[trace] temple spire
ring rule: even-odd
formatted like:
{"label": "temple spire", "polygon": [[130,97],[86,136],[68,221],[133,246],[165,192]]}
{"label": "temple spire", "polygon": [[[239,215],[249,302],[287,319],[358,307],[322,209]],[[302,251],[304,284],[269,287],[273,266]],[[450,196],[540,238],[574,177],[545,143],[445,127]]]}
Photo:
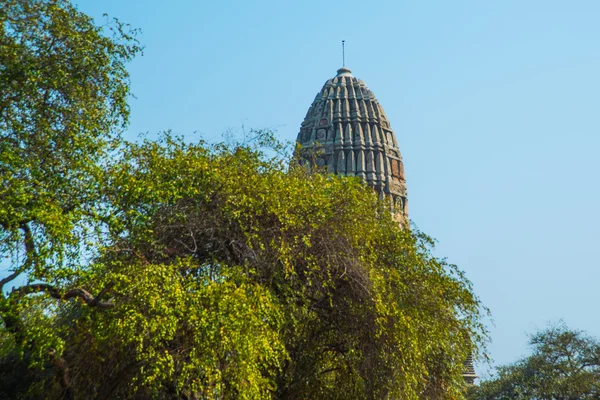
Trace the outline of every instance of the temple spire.
{"label": "temple spire", "polygon": [[373,94],[363,81],[353,76],[351,70],[345,66],[344,40],[342,41],[343,59],[343,66],[337,70],[335,77],[327,81],[315,99],[301,126],[297,140],[301,147],[301,163],[341,175],[356,175],[364,179],[367,184],[388,201],[399,221],[408,222],[406,184],[403,172],[402,158],[388,120],[382,108]]}

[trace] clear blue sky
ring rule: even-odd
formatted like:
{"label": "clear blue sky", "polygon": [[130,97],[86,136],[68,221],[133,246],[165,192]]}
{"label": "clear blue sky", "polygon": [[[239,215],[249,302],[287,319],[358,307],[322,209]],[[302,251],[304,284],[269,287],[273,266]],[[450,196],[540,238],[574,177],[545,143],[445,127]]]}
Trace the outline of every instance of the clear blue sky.
{"label": "clear blue sky", "polygon": [[196,131],[213,140],[228,129],[275,127],[281,139],[294,140],[310,103],[325,81],[341,66],[340,40],[346,39],[346,65],[373,90],[391,121],[405,161],[411,218],[419,228],[439,240],[437,254],[462,267],[474,284],[475,290],[492,312],[495,325],[490,325],[492,340],[489,350],[496,365],[512,361],[527,353],[527,334],[562,318],[570,326],[600,337],[597,308],[600,303],[600,264],[598,254],[600,234],[600,156],[600,2],[536,0],[475,1],[237,1],[75,0],[81,10],[101,21],[104,12],[142,29],[145,54],[130,65],[134,98],[129,138],[170,128],[194,141]]}

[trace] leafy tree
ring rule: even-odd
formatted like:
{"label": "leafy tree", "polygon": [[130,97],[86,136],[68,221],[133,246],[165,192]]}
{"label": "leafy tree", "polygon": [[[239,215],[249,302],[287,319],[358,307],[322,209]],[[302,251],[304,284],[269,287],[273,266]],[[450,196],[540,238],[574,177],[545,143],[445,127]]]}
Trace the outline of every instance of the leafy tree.
{"label": "leafy tree", "polygon": [[[25,299],[33,293],[42,292],[57,299],[79,298],[94,306],[102,306],[101,302],[84,289],[70,286],[69,278],[80,268],[88,234],[98,224],[97,211],[102,165],[120,129],[127,123],[128,115],[129,82],[125,64],[141,50],[134,37],[136,33],[115,19],[104,27],[95,26],[91,18],[79,12],[66,0],[3,0],[0,9],[0,254],[10,272],[0,280],[0,312],[4,329],[13,334],[10,338],[21,351],[32,348],[33,338],[39,336],[49,337],[54,327],[30,322],[46,320],[47,312],[31,314],[31,308],[38,299]],[[7,284],[24,281],[24,285],[7,294]],[[60,347],[51,349],[57,355]],[[36,332],[27,332],[28,325]]]}
{"label": "leafy tree", "polygon": [[[95,343],[99,360],[130,360],[132,364],[108,368],[98,360],[89,368],[90,352],[85,359],[64,355],[72,371],[89,384],[80,386],[85,394],[105,376],[103,387],[112,387],[111,396],[125,397],[133,392],[152,396],[178,395],[187,398],[408,398],[459,398],[462,394],[462,361],[481,338],[480,305],[460,271],[429,255],[430,240],[421,234],[401,229],[372,192],[356,179],[310,174],[302,169],[287,169],[285,161],[269,158],[246,146],[188,144],[167,134],[162,141],[128,145],[122,159],[110,169],[106,202],[113,205],[112,243],[99,261],[95,273],[108,282],[116,282],[111,295],[115,305],[109,316],[92,313],[86,324],[80,323],[78,337],[87,337],[85,348]],[[88,334],[104,320],[102,336]],[[89,284],[100,283],[96,275]],[[108,347],[114,354],[108,357],[105,352]]]}
{"label": "leafy tree", "polygon": [[[65,0],[4,0],[0,11],[0,223],[3,252],[8,253],[16,274],[30,271],[37,278],[46,278],[48,266],[51,271],[64,259],[70,246],[77,244],[76,225],[92,213],[102,163],[115,129],[125,127],[129,112],[127,101],[129,90],[128,74],[124,66],[140,49],[134,37],[117,21],[110,25],[115,37],[105,37],[102,28],[95,26],[91,18],[79,12]],[[9,283],[5,278],[0,284]]]}
{"label": "leafy tree", "polygon": [[[124,66],[140,49],[134,37],[119,21],[112,22],[113,38],[64,0],[6,0],[0,10],[0,251],[9,257],[11,272],[0,281],[0,394],[13,398],[122,399],[128,398],[313,399],[407,398],[455,399],[463,397],[462,362],[484,340],[480,303],[460,270],[431,255],[432,240],[415,230],[402,230],[373,192],[356,179],[313,173],[292,166],[277,153],[286,151],[265,131],[247,144],[190,144],[167,133],[155,142],[125,143],[114,134],[127,123],[128,76]],[[21,275],[26,282],[10,291],[5,287]]]}
{"label": "leafy tree", "polygon": [[534,349],[531,355],[513,364],[499,367],[495,376],[491,379],[483,382],[478,386],[472,388],[469,398],[475,400],[537,399],[554,400],[600,399],[600,344],[597,339],[591,337],[582,332],[569,329],[563,323],[537,333],[531,337],[530,344]]}
{"label": "leafy tree", "polygon": [[[26,329],[28,338],[35,338],[38,360],[52,348],[54,361],[36,364],[40,374],[58,362],[68,367],[68,375],[60,375],[57,381],[67,383],[74,397],[87,398],[333,398],[460,398],[462,394],[462,362],[481,340],[480,305],[459,270],[429,255],[430,240],[416,231],[402,230],[372,192],[356,179],[310,174],[246,146],[188,144],[167,134],[161,141],[126,145],[120,158],[105,171],[104,197],[106,232],[111,240],[91,265],[69,280],[71,286],[87,288],[90,293],[103,293],[103,310],[80,301],[59,301],[48,295],[22,297],[20,311],[28,312],[25,301],[45,302],[45,313]],[[43,388],[47,393],[60,393],[62,386],[46,379]]]}

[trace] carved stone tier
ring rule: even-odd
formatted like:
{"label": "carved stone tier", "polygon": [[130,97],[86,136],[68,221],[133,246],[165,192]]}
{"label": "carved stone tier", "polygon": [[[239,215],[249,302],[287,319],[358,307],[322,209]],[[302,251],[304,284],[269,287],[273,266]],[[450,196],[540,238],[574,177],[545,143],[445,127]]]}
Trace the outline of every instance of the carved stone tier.
{"label": "carved stone tier", "polygon": [[340,68],[334,78],[328,80],[316,96],[303,121],[296,141],[301,144],[301,163],[327,168],[328,172],[335,174],[357,176],[361,178],[383,198],[390,199],[394,211],[404,222],[408,220],[407,192],[402,159],[397,141],[382,107],[363,81],[354,77],[348,68]]}
{"label": "carved stone tier", "polygon": [[473,385],[475,380],[479,377],[476,375],[473,363],[473,359],[472,355],[469,355],[467,359],[464,363],[464,369],[463,376],[468,386],[469,385]]}

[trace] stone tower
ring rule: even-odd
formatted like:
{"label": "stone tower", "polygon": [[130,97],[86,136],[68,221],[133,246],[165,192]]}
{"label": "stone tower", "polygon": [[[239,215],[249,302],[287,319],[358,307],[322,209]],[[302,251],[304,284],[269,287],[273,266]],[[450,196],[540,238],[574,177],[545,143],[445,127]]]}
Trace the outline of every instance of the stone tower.
{"label": "stone tower", "polygon": [[[408,220],[407,191],[402,159],[396,138],[391,128],[390,123],[376,98],[363,81],[353,76],[350,69],[343,67],[338,70],[335,77],[327,81],[312,103],[301,126],[297,141],[301,146],[301,163],[310,166],[326,167],[328,172],[333,174],[359,176],[383,198],[391,200],[392,210],[400,222],[406,224]],[[473,384],[476,377],[472,358],[470,355],[464,363],[464,377],[467,384]]]}
{"label": "stone tower", "polygon": [[301,163],[327,168],[328,172],[340,175],[350,175],[360,177],[382,197],[389,199],[394,212],[402,222],[408,221],[407,193],[402,160],[397,141],[382,107],[363,81],[354,77],[349,68],[340,68],[334,78],[328,80],[316,96],[303,121],[296,141],[301,144]]}
{"label": "stone tower", "polygon": [[467,359],[464,363],[464,369],[463,376],[465,380],[468,385],[473,385],[475,380],[479,378],[475,372],[475,371],[473,363],[473,359],[472,355],[469,355]]}

